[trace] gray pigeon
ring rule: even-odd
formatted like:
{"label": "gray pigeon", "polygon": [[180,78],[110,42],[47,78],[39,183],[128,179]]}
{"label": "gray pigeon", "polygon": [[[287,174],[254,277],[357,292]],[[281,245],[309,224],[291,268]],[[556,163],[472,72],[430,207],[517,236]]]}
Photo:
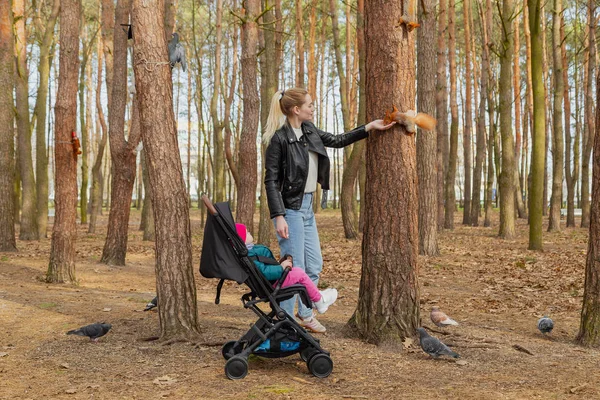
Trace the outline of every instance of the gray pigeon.
{"label": "gray pigeon", "polygon": [[554,324],[553,320],[548,317],[544,316],[544,317],[539,319],[538,322],[537,326],[541,333],[544,334],[549,333],[553,330],[554,326]]}
{"label": "gray pigeon", "polygon": [[144,311],[148,311],[156,307],[157,307],[157,297],[155,297],[147,304],[145,309],[144,310]]}
{"label": "gray pigeon", "polygon": [[113,325],[103,322],[101,323],[96,323],[85,326],[78,329],[72,330],[65,333],[68,335],[72,335],[85,336],[89,337],[91,341],[97,342],[99,338],[103,336],[108,333],[112,326]]}
{"label": "gray pigeon", "polygon": [[173,33],[171,41],[168,44],[169,57],[171,68],[172,68],[178,63],[180,63],[184,72],[185,72],[187,67],[186,62],[185,50],[179,41],[179,33]]}
{"label": "gray pigeon", "polygon": [[446,355],[450,356],[454,358],[460,358],[459,354],[455,353],[450,349],[443,343],[436,338],[430,335],[426,332],[424,328],[417,328],[420,336],[420,345],[424,352],[428,354],[434,358],[436,358],[442,355]]}

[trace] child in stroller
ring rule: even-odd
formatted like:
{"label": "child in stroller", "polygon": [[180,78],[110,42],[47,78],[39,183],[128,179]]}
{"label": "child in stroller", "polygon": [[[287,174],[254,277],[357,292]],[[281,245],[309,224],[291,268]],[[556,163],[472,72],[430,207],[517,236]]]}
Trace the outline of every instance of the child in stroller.
{"label": "child in stroller", "polygon": [[[260,270],[253,257],[249,256],[248,248],[242,238],[237,232],[236,226],[228,202],[212,204],[206,195],[201,197],[209,211],[206,222],[200,264],[200,271],[203,277],[220,279],[217,289],[215,304],[219,304],[221,290],[225,281],[229,280],[248,286],[250,290],[241,297],[244,308],[252,310],[259,318],[241,338],[224,343],[221,352],[226,361],[225,373],[229,379],[242,379],[248,374],[248,357],[253,354],[265,358],[287,357],[297,353],[306,363],[309,371],[316,377],[324,378],[330,375],[333,369],[333,362],[328,351],[321,347],[319,339],[313,337],[291,316],[279,306],[280,302],[298,295],[305,307],[310,307],[312,303],[306,286],[298,284],[282,287],[292,269],[289,261],[284,263],[284,268],[272,258],[272,253],[268,253],[269,257],[255,255],[256,259],[266,261],[265,265],[271,265],[277,274],[271,278],[278,280],[275,285]],[[332,291],[327,291],[331,295],[324,304],[331,304],[335,298]],[[268,305],[270,311],[261,309],[260,304]],[[319,301],[313,293],[313,300]],[[314,288],[321,297],[328,297],[322,295]]]}
{"label": "child in stroller", "polygon": [[292,257],[289,255],[284,255],[279,262],[276,261],[271,250],[267,247],[263,245],[255,244],[253,237],[244,224],[236,223],[236,230],[242,241],[244,241],[248,250],[248,256],[266,278],[276,286],[286,267],[292,268],[280,287],[285,288],[295,284],[300,284],[305,287],[314,307],[321,314],[325,313],[330,305],[336,301],[338,294],[337,289],[331,287],[320,292],[317,287],[302,269],[292,265]]}

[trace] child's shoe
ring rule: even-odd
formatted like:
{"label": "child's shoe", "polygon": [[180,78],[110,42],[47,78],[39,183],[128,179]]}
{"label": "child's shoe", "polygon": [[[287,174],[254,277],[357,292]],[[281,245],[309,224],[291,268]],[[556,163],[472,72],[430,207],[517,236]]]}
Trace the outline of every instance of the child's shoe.
{"label": "child's shoe", "polygon": [[321,295],[321,299],[313,304],[320,314],[325,313],[330,305],[336,301],[338,294],[337,289],[333,288],[329,288],[322,291],[320,291]]}
{"label": "child's shoe", "polygon": [[311,332],[316,333],[322,333],[326,332],[326,328],[313,316],[310,317],[305,319],[302,318],[298,315],[296,315],[299,325],[303,327],[305,329]]}

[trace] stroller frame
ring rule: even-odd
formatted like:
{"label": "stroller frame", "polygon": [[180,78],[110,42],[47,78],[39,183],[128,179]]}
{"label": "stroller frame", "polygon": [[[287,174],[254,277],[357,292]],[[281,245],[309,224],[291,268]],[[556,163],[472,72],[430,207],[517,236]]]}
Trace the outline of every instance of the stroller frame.
{"label": "stroller frame", "polygon": [[[279,306],[279,302],[286,300],[298,295],[303,303],[309,308],[312,304],[306,289],[303,285],[292,285],[285,288],[280,287],[291,269],[288,266],[274,288],[271,284],[250,259],[246,247],[237,234],[235,229],[210,201],[205,194],[202,199],[209,212],[216,222],[217,227],[225,234],[240,267],[246,272],[247,278],[242,281],[252,290],[241,297],[244,308],[251,309],[259,318],[240,339],[227,342],[222,346],[222,355],[227,361],[225,365],[225,375],[231,379],[242,379],[248,374],[248,357],[252,354],[262,357],[271,358],[286,357],[298,353],[306,363],[309,370],[315,377],[324,378],[330,375],[333,369],[333,363],[328,352],[321,347],[318,339],[313,337],[291,316]],[[289,338],[293,342],[299,342],[299,347],[286,351],[272,348],[272,343],[279,344],[281,339]],[[224,281],[232,278],[212,275],[207,277],[220,277],[221,279],[217,287],[216,304],[220,303],[220,292]],[[268,303],[272,311],[265,313],[258,305],[262,303]],[[269,339],[271,348],[256,350]],[[231,213],[227,203],[220,203],[218,207],[227,209]],[[205,275],[203,268],[204,259],[201,259],[201,275]],[[205,226],[205,241],[207,233]],[[279,340],[274,337],[278,336]]]}

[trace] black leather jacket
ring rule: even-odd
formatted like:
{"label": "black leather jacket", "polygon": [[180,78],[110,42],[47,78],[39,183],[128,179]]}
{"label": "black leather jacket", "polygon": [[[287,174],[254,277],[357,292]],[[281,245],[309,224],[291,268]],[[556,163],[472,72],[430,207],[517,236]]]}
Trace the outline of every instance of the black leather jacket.
{"label": "black leather jacket", "polygon": [[291,126],[286,122],[283,127],[275,132],[267,148],[265,155],[265,185],[271,219],[286,214],[285,209],[300,210],[308,173],[309,157],[309,150],[318,154],[318,171],[317,180],[324,191],[329,189],[330,162],[325,147],[341,148],[367,137],[365,126],[361,126],[349,132],[339,135],[334,135],[320,130],[308,121],[301,124],[303,136],[298,140]]}

